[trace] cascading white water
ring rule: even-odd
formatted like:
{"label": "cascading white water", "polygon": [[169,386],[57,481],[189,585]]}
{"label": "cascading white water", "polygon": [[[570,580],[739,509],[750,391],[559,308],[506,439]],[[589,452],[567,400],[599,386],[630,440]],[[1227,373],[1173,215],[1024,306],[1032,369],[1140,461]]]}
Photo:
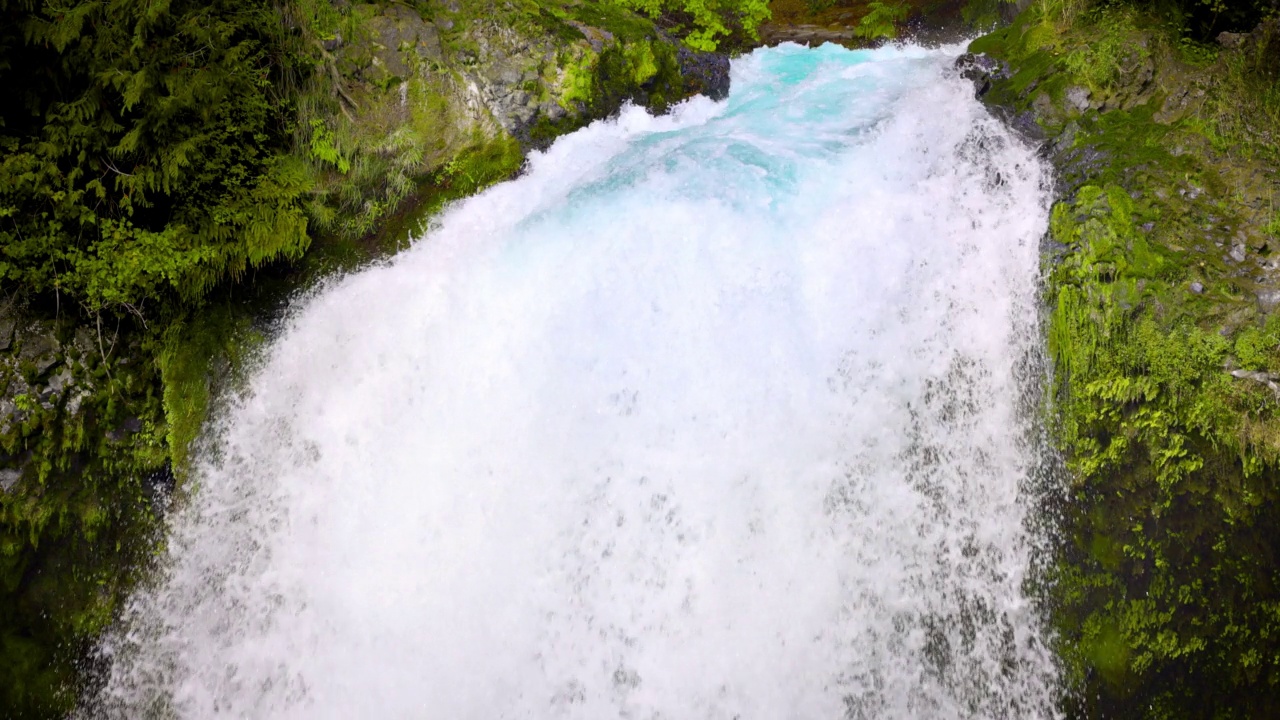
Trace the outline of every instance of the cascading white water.
{"label": "cascading white water", "polygon": [[1048,202],[1041,165],[983,110],[948,68],[958,48],[860,51],[782,46],[736,60],[727,102],[696,99],[657,119],[635,109],[564,138],[531,159],[526,175],[451,208],[432,230],[392,262],[336,281],[300,304],[269,349],[248,390],[217,419],[191,495],[174,517],[163,577],[138,595],[106,644],[107,686],[83,713],[100,717],[758,719],[1053,717],[1055,670],[1036,613],[1021,589],[1029,561],[1027,478],[1038,450],[1029,440],[1027,358],[1034,356],[1038,249]]}

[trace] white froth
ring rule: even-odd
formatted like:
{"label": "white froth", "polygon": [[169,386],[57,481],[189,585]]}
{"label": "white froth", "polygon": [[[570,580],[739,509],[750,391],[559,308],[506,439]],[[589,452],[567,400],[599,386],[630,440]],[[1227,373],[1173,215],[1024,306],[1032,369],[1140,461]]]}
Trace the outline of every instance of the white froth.
{"label": "white froth", "polygon": [[191,499],[174,517],[164,578],[138,596],[103,651],[112,662],[106,688],[85,713],[113,717],[723,719],[1051,717],[1055,674],[1036,615],[1021,590],[1028,563],[1026,476],[1034,463],[1018,368],[1034,350],[1037,243],[1047,219],[1041,166],[994,122],[947,68],[958,49],[890,48],[874,52],[782,46],[734,61],[732,95],[724,104],[696,98],[659,119],[634,108],[558,141],[519,178],[457,205],[395,262],[345,278],[304,303],[271,346],[250,388],[217,422]]}

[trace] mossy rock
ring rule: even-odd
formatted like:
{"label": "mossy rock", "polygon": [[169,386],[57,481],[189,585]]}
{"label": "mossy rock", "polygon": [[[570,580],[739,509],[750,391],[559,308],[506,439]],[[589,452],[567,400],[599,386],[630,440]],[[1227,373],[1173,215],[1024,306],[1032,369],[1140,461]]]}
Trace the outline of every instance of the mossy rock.
{"label": "mossy rock", "polygon": [[[1200,49],[1170,31],[1167,18],[1113,5],[1065,21],[1034,4],[1011,25],[974,42],[969,49],[991,59],[967,59],[965,71],[977,78],[985,101],[1007,118],[1017,120],[1058,169],[1058,188],[1047,246],[1058,249],[1047,261],[1048,338],[1055,369],[1050,422],[1067,462],[1071,480],[1044,510],[1057,518],[1061,542],[1042,582],[1070,687],[1065,706],[1071,717],[1198,718],[1267,718],[1280,691],[1280,437],[1280,320],[1275,311],[1280,289],[1264,198],[1280,195],[1274,163],[1280,103],[1236,49]],[[1257,109],[1247,121],[1227,109],[1232,103]]]}

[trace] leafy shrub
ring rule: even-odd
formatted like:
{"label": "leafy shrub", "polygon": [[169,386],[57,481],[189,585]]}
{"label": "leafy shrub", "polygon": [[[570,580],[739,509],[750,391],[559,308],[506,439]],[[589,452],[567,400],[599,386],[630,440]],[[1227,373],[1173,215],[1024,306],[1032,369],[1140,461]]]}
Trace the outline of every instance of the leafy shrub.
{"label": "leafy shrub", "polygon": [[754,37],[757,28],[770,14],[767,0],[613,0],[623,7],[643,13],[654,19],[664,16],[671,16],[688,18],[689,31],[683,41],[691,48],[704,51],[714,51],[720,40],[732,34],[735,29],[740,29],[748,35]]}
{"label": "leafy shrub", "polygon": [[169,297],[195,301],[220,280],[280,257],[296,257],[308,246],[307,223],[298,205],[309,186],[307,169],[286,155],[292,136],[290,105],[280,90],[286,77],[306,70],[306,60],[293,49],[298,45],[271,6],[251,0],[179,0],[162,4],[129,0],[59,3],[49,0],[0,0],[0,78],[9,100],[0,105],[0,278],[29,290],[74,300],[93,312],[105,308],[138,310],[151,299]]}

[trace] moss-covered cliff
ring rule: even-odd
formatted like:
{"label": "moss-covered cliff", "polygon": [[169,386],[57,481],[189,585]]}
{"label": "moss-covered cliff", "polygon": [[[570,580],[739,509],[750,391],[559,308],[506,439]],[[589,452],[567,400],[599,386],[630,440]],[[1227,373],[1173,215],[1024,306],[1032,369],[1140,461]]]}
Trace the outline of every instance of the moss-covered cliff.
{"label": "moss-covered cliff", "polygon": [[1061,541],[1043,583],[1069,688],[1065,703],[1071,716],[1142,718],[1272,718],[1280,703],[1280,410],[1280,255],[1280,175],[1280,24],[1271,19],[1247,34],[1224,33],[1214,42],[1198,41],[1192,19],[1177,3],[1152,4],[1034,2],[1010,26],[975,41],[960,66],[991,105],[1042,147],[1058,170],[1060,199],[1053,211],[1045,258],[1048,340],[1055,370],[1051,417],[1068,466],[1068,486],[1048,511],[1057,515]]}
{"label": "moss-covered cliff", "polygon": [[161,517],[219,387],[229,382],[288,297],[322,277],[393,251],[440,205],[519,172],[526,151],[634,101],[659,110],[694,93],[724,94],[728,86],[728,58],[694,50],[678,38],[701,31],[700,47],[731,32],[749,33],[750,3],[715,5],[720,29],[710,33],[697,17],[666,19],[663,3],[650,8],[658,20],[620,4],[575,1],[499,2],[476,0],[355,3],[303,0],[271,6],[256,2],[52,3],[0,0],[0,80],[16,101],[0,112],[0,591],[0,717],[58,717],[75,703],[85,654],[160,541]]}

